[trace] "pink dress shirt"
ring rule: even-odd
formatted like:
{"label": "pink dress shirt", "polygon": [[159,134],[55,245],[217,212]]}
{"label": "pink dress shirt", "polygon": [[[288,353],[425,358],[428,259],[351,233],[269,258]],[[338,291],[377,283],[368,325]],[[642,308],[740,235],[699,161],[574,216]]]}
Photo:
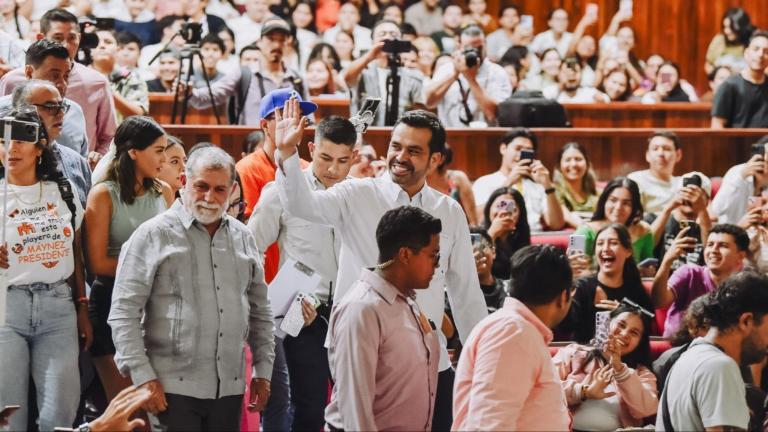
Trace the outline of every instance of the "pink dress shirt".
{"label": "pink dress shirt", "polygon": [[[657,381],[655,375],[646,367],[641,365],[636,369],[627,367],[615,377],[615,387],[620,400],[620,407],[619,418],[623,427],[640,427],[644,425],[643,418],[656,414],[658,406]],[[554,363],[563,382],[563,387],[568,403],[575,412],[581,402],[582,387],[589,384],[591,375],[600,365],[596,359],[587,364],[587,357],[592,348],[587,346],[572,344],[559,350],[553,359]]]}
{"label": "pink dress shirt", "polygon": [[437,333],[418,308],[416,302],[400,293],[395,287],[374,272],[364,269],[358,281],[354,283],[350,291],[334,306],[329,325],[329,363],[334,385],[331,400],[325,412],[326,423],[335,427],[349,431],[395,430],[420,431],[430,430],[437,383],[437,371],[440,351]]}
{"label": "pink dress shirt", "polygon": [[[75,62],[71,71],[66,96],[80,105],[83,111],[86,122],[86,130],[89,147],[89,151],[97,151],[103,155],[107,152],[116,129],[116,122],[115,111],[111,88],[107,79],[98,72]],[[23,67],[12,70],[4,75],[0,81],[0,95],[10,94],[17,87],[26,80]]]}
{"label": "pink dress shirt", "polygon": [[454,389],[454,421],[452,429],[461,431],[476,430],[530,431],[534,430],[565,431],[570,429],[571,420],[560,379],[552,362],[548,346],[553,337],[550,329],[543,323],[520,301],[511,297],[506,299],[504,306],[477,324],[471,333],[465,345],[457,367]]}

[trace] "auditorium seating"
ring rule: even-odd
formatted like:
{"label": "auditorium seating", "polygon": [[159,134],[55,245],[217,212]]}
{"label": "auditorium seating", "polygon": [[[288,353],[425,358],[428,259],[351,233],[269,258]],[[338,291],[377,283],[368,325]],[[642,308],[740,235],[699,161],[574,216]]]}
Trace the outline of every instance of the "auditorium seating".
{"label": "auditorium seating", "polygon": [[[644,157],[647,146],[647,139],[654,129],[606,129],[584,128],[562,129],[534,129],[539,141],[537,156],[550,169],[554,166],[557,153],[564,144],[571,141],[577,141],[586,147],[598,178],[603,180],[648,167]],[[717,131],[706,129],[675,129],[683,144],[683,158],[676,169],[678,174],[696,170],[711,177],[724,175],[728,168],[749,159],[750,145],[768,133],[768,129],[729,129]],[[471,179],[496,171],[500,165],[499,141],[508,129],[504,128],[486,128],[482,129],[448,129],[448,142],[454,151],[454,161],[451,168],[465,171]],[[246,135],[257,128],[246,126],[165,125],[166,131],[182,139],[187,147],[201,141],[208,141],[218,144],[238,160],[242,151],[242,142]],[[373,145],[380,155],[385,155],[391,135],[391,128],[373,127],[365,135],[364,140]],[[312,128],[307,128],[304,142],[310,141],[314,132]],[[300,149],[304,158],[308,157],[307,146],[303,144]]]}

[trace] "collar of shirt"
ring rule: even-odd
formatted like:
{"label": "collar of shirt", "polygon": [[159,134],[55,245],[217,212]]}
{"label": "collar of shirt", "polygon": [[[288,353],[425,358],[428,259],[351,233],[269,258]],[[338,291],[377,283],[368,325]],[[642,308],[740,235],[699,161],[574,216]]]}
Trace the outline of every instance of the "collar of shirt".
{"label": "collar of shirt", "polygon": [[[181,221],[185,229],[189,230],[192,225],[197,221],[194,217],[186,208],[182,202],[181,199],[177,199],[173,204],[170,209],[170,210],[174,211]],[[228,223],[228,215],[225,213],[222,218],[220,223],[219,228],[226,228]]]}
{"label": "collar of shirt", "polygon": [[430,203],[428,196],[429,189],[426,180],[420,191],[416,193],[413,197],[409,197],[406,191],[399,185],[394,182],[389,174],[385,174],[381,177],[385,192],[390,199],[401,205],[414,205],[420,208],[422,208]]}
{"label": "collar of shirt", "polygon": [[509,311],[513,312],[521,316],[535,327],[543,337],[545,343],[548,344],[553,340],[553,333],[527,306],[515,298],[511,297],[507,297],[504,304],[503,309]]}
{"label": "collar of shirt", "polygon": [[308,179],[313,190],[324,190],[326,189],[323,183],[314,175],[313,168],[313,164],[310,164],[304,171],[306,178]]}
{"label": "collar of shirt", "polygon": [[407,303],[407,297],[402,294],[396,287],[373,271],[369,269],[362,269],[360,277],[361,281],[371,286],[373,290],[377,292],[388,304],[393,304],[398,296],[401,296]]}

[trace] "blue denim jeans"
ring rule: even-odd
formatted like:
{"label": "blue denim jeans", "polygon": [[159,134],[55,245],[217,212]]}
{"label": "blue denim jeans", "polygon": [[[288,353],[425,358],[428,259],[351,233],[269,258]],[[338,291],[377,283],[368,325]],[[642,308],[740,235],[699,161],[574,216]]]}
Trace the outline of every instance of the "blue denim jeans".
{"label": "blue denim jeans", "polygon": [[291,430],[292,416],[289,377],[283,345],[283,340],[275,336],[275,358],[273,368],[271,383],[271,394],[266,406],[262,414],[262,430],[266,432],[287,431]]}
{"label": "blue denim jeans", "polygon": [[9,430],[27,430],[29,375],[34,379],[37,394],[37,403],[39,411],[39,428],[43,431],[52,430],[56,427],[70,427],[74,421],[79,401],[80,389],[78,366],[78,344],[76,315],[70,287],[64,281],[53,284],[36,283],[29,285],[8,286],[6,324],[0,328],[0,407],[7,405],[20,405],[21,409],[11,416]]}

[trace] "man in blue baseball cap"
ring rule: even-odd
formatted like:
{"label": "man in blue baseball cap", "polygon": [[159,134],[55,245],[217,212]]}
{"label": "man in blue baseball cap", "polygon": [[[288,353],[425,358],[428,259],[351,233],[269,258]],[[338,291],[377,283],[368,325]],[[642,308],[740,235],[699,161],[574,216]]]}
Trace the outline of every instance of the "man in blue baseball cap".
{"label": "man in blue baseball cap", "polygon": [[[267,93],[261,100],[259,108],[259,125],[265,136],[264,145],[258,150],[241,159],[236,165],[236,170],[240,178],[243,195],[246,204],[245,217],[249,219],[253,209],[260,197],[263,187],[275,179],[276,166],[274,161],[275,147],[275,109],[284,107],[287,101],[294,99],[298,100],[302,115],[308,116],[318,109],[314,102],[303,101],[301,95],[292,88],[280,88]],[[272,391],[267,407],[263,413],[265,430],[289,430],[291,425],[289,412],[290,404],[288,385],[288,373],[281,339],[276,338],[276,352],[271,383]],[[265,279],[268,284],[277,273],[279,262],[279,251],[276,243],[267,248],[265,255]],[[302,161],[302,169],[309,165],[306,161]]]}

